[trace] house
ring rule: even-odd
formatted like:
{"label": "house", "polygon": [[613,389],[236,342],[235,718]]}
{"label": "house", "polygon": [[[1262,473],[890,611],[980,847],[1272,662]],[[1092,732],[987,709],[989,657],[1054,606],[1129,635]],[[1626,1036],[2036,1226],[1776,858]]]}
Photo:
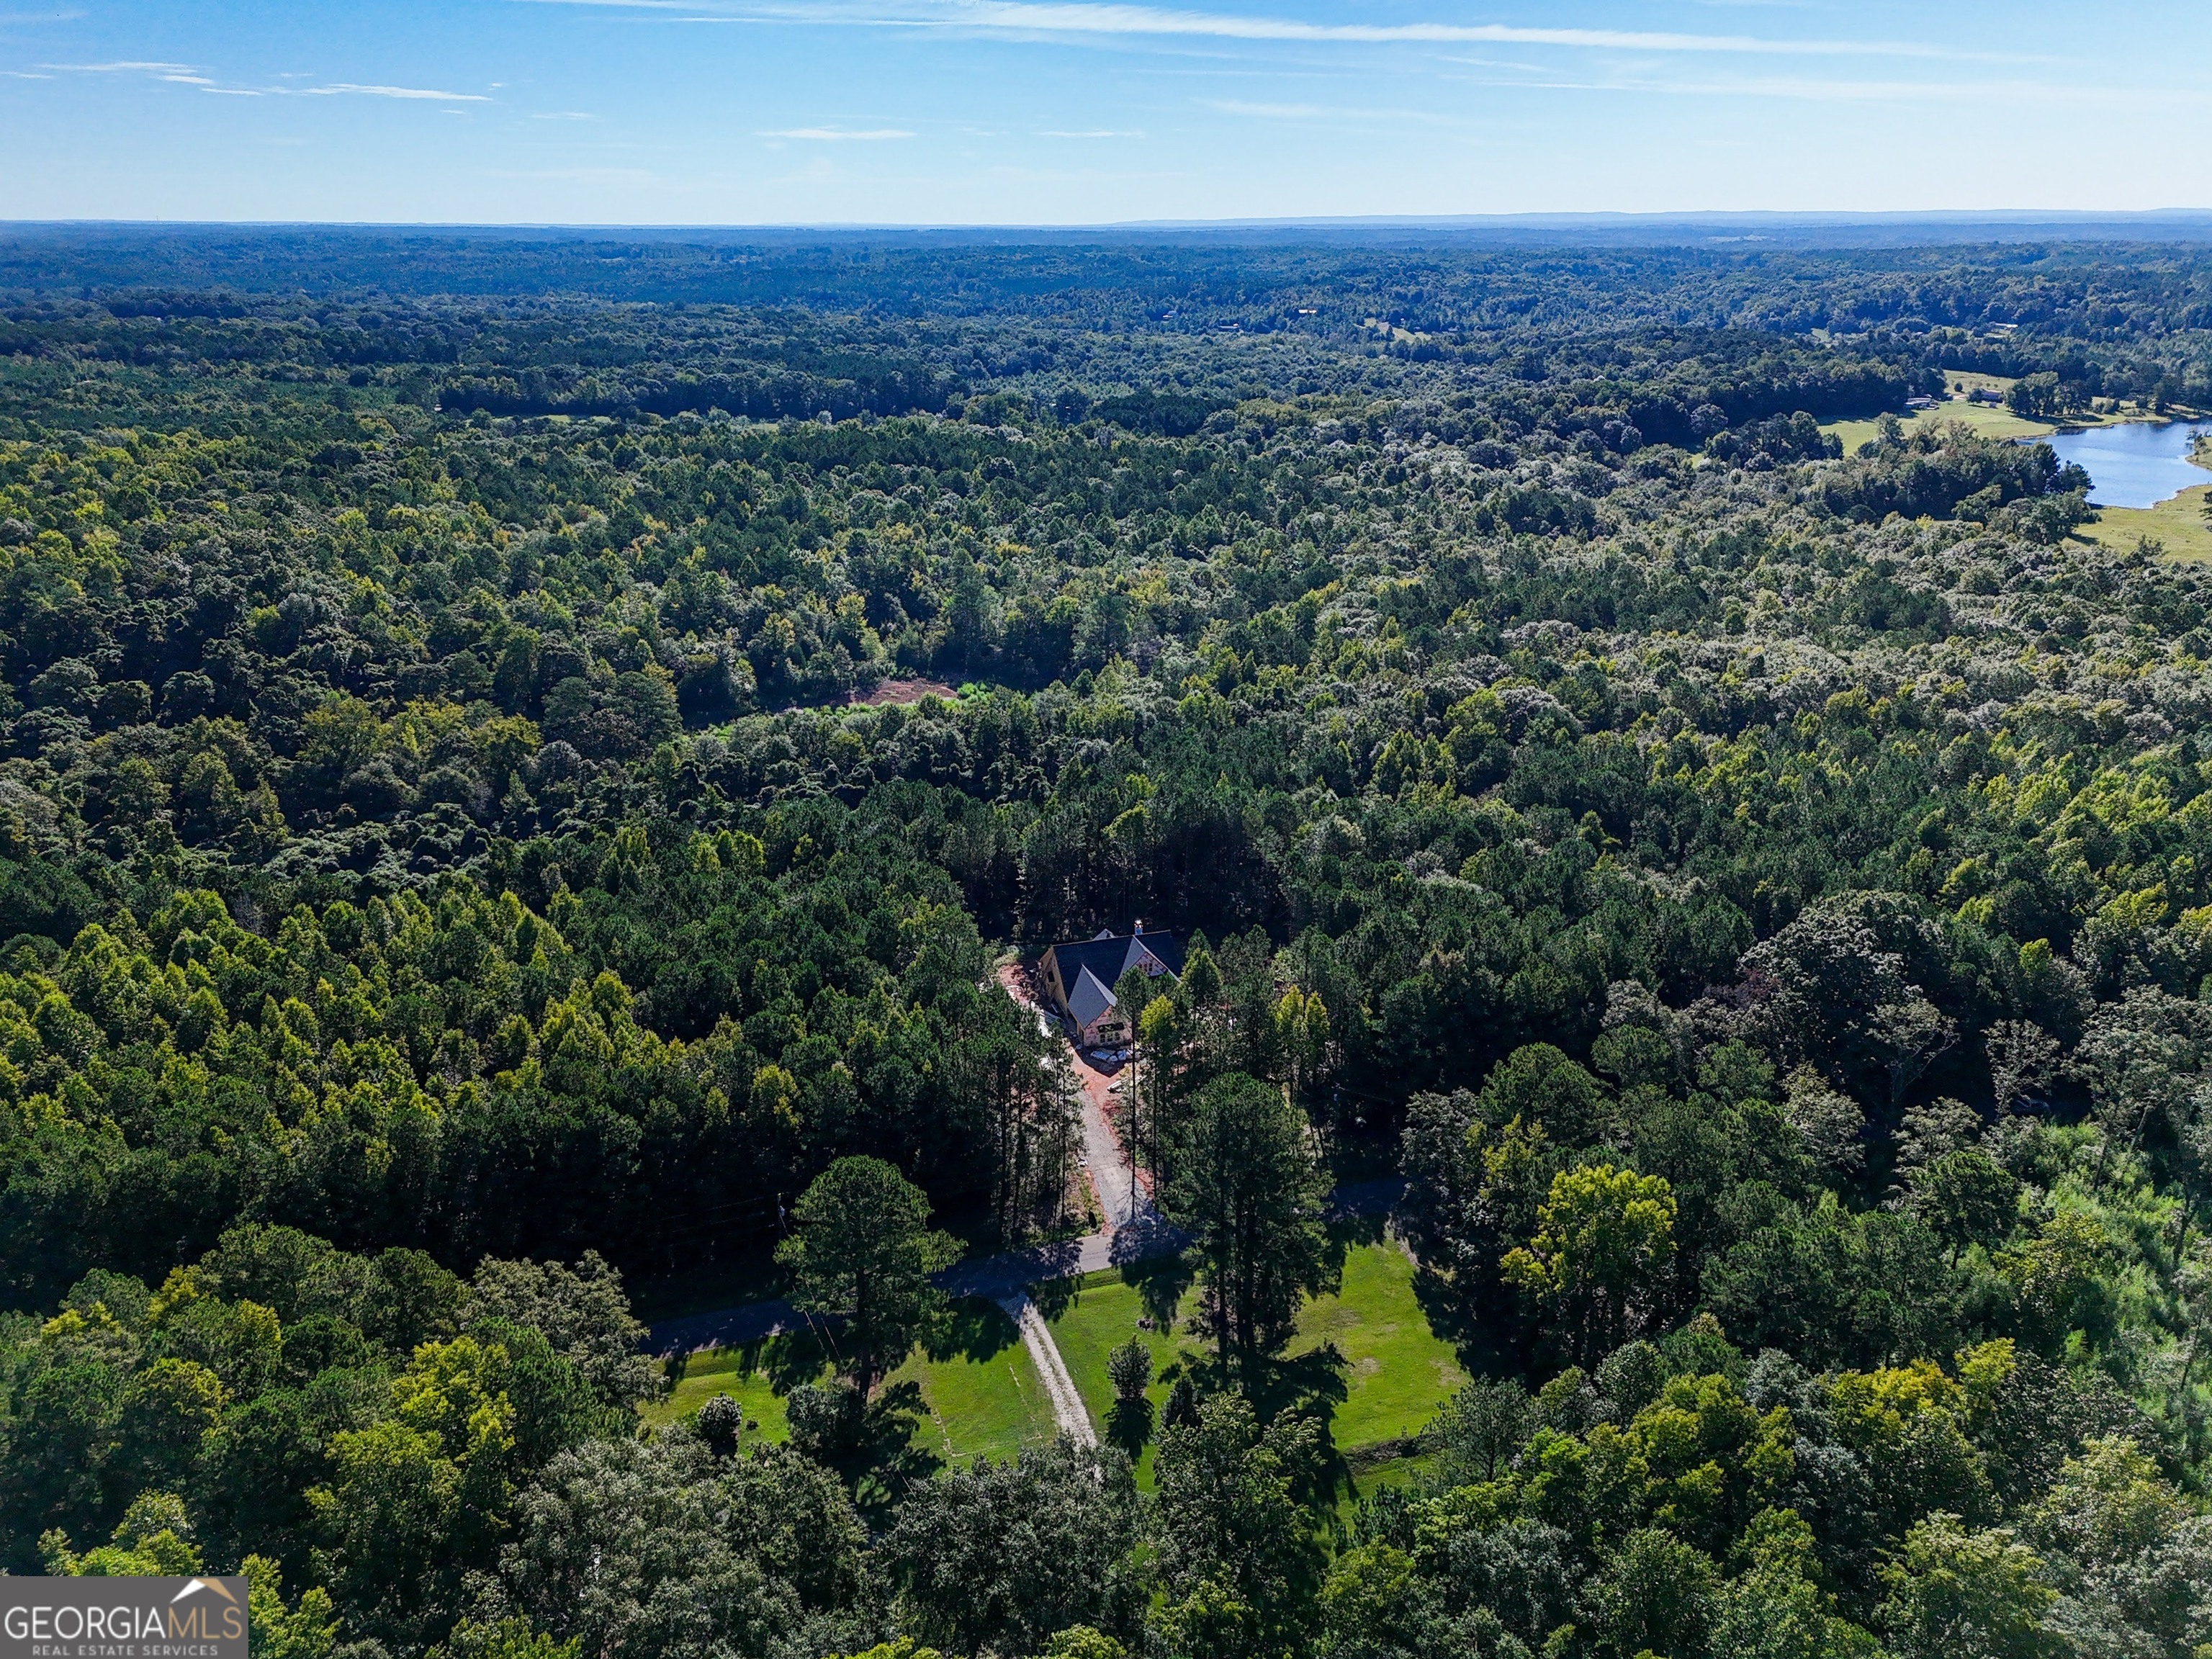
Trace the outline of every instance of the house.
{"label": "house", "polygon": [[1152,977],[1172,980],[1180,975],[1184,958],[1183,946],[1172,933],[1146,933],[1139,921],[1127,936],[1118,936],[1103,928],[1091,939],[1058,943],[1047,951],[1038,968],[1037,982],[1048,1006],[1062,1018],[1080,1047],[1106,1048],[1126,1046],[1133,1036],[1132,1024],[1136,1011],[1118,1008],[1114,988],[1132,967]]}

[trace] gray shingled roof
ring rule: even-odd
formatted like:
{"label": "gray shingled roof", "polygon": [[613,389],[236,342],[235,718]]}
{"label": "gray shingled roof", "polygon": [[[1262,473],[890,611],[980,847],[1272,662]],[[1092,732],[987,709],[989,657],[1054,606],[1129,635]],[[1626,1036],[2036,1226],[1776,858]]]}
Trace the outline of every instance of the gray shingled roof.
{"label": "gray shingled roof", "polygon": [[1094,974],[1109,991],[1128,969],[1151,956],[1170,974],[1179,976],[1184,965],[1184,951],[1179,939],[1171,933],[1146,933],[1119,937],[1107,933],[1089,940],[1064,942],[1053,946],[1063,984],[1068,988],[1072,1006],[1075,984],[1085,971]]}
{"label": "gray shingled roof", "polygon": [[1115,998],[1109,989],[1086,966],[1080,972],[1074,984],[1069,988],[1069,1009],[1079,1030],[1087,1030],[1100,1015],[1115,1006]]}

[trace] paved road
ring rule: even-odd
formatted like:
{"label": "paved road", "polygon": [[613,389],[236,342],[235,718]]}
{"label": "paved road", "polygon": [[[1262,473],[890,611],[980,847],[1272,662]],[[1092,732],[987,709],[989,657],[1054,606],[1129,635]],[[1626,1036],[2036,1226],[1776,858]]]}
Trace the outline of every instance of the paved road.
{"label": "paved road", "polygon": [[1086,1169],[1109,1230],[1141,1221],[1152,1214],[1151,1198],[1133,1173],[1109,1111],[1116,1075],[1127,1075],[1127,1067],[1106,1068],[1077,1053],[1073,1062],[1081,1086],[1083,1128]]}
{"label": "paved road", "polygon": [[[1034,1285],[1174,1254],[1188,1245],[1188,1236],[1155,1216],[1112,1231],[1054,1243],[1032,1246],[957,1264],[937,1277],[939,1285],[954,1297],[979,1297],[1005,1304]],[[647,1351],[663,1355],[720,1346],[735,1346],[799,1328],[807,1322],[786,1300],[761,1301],[665,1322],[651,1328]],[[1392,1178],[1340,1187],[1330,1197],[1332,1218],[1386,1214],[1395,1207],[1403,1189],[1403,1182]]]}

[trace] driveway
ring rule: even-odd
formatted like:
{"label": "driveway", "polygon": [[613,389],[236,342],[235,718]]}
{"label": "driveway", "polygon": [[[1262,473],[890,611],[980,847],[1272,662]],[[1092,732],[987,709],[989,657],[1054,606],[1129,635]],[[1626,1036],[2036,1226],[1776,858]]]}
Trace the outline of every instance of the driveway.
{"label": "driveway", "polygon": [[1133,1173],[1115,1127],[1120,1106],[1113,1085],[1127,1069],[1117,1063],[1095,1060],[1068,1044],[1060,1024],[1035,1000],[1025,969],[1018,963],[1009,962],[997,969],[998,981],[1018,1004],[1030,1010],[1048,1040],[1061,1046],[1081,1086],[1085,1168],[1108,1231],[1149,1221],[1154,1213],[1146,1178]]}
{"label": "driveway", "polygon": [[[963,1261],[937,1275],[937,1283],[952,1297],[980,1297],[1004,1304],[1031,1285],[1176,1253],[1188,1245],[1188,1236],[1148,1211],[1146,1217],[1111,1232],[1103,1231],[1078,1239],[1031,1246]],[[720,1346],[738,1346],[802,1327],[807,1321],[783,1299],[744,1304],[717,1311],[666,1321],[652,1327],[647,1352],[664,1355]],[[1329,1213],[1333,1218],[1389,1213],[1397,1205],[1405,1188],[1402,1180],[1390,1178],[1341,1186],[1331,1194]]]}
{"label": "driveway", "polygon": [[[1048,1330],[1028,1307],[1027,1286],[1176,1253],[1187,1247],[1190,1237],[1157,1212],[1143,1177],[1133,1177],[1114,1126],[1120,1105],[1112,1086],[1123,1066],[1097,1062],[1071,1048],[1067,1051],[1082,1089],[1085,1169],[1106,1223],[1100,1231],[1080,1238],[1030,1246],[957,1264],[936,1277],[940,1286],[955,1297],[976,1297],[997,1302],[1016,1316],[1029,1342],[1042,1370],[1059,1362]],[[739,1346],[798,1328],[807,1321],[786,1301],[776,1298],[665,1322],[651,1328],[648,1351],[659,1355]],[[1403,1181],[1391,1178],[1340,1187],[1330,1195],[1331,1217],[1389,1213],[1403,1193]],[[1021,965],[1006,963],[997,970],[1000,982],[1018,1002],[1031,1010],[1049,1040],[1065,1044],[1060,1027],[1036,1003]],[[1055,1413],[1066,1426],[1068,1411],[1055,1392]]]}

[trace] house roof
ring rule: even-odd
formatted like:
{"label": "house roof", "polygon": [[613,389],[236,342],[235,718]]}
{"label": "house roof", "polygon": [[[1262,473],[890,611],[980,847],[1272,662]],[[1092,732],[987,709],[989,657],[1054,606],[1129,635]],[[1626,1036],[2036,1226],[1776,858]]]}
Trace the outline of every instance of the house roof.
{"label": "house roof", "polygon": [[1076,983],[1086,971],[1097,977],[1109,992],[1127,969],[1149,958],[1169,974],[1179,975],[1184,965],[1184,949],[1174,933],[1146,932],[1119,937],[1103,930],[1090,940],[1064,942],[1052,947],[1062,983],[1067,989],[1072,1007]]}
{"label": "house roof", "polygon": [[1115,1000],[1111,992],[1087,967],[1079,972],[1074,983],[1069,987],[1069,1011],[1079,1028],[1086,1031],[1100,1016],[1115,1006]]}

